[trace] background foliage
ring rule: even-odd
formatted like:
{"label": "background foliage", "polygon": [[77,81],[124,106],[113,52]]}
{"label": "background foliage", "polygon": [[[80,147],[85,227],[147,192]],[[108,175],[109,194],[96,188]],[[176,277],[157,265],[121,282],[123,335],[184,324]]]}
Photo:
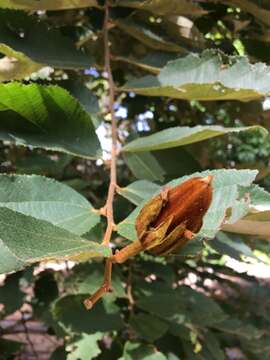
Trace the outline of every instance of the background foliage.
{"label": "background foliage", "polygon": [[[48,0],[30,1],[0,0],[0,273],[0,359],[15,359],[88,360],[92,359],[151,360],[213,360],[233,359],[266,360],[270,358],[269,276],[270,200],[269,128],[270,58],[270,8],[268,1],[258,0],[199,0],[111,0],[109,28],[112,70],[117,90],[115,106],[119,133],[118,182],[114,211],[117,230],[113,237],[113,251],[136,239],[134,221],[141,205],[165,184],[174,185],[195,174],[214,174],[214,197],[200,233],[176,257],[156,258],[144,253],[115,268],[113,275],[113,292],[107,295],[88,313],[82,305],[84,299],[98,288],[103,278],[103,258],[110,255],[110,248],[100,245],[107,222],[95,211],[105,204],[109,182],[111,119],[108,109],[108,83],[104,70],[103,30],[104,2],[96,0]],[[38,324],[43,340],[54,341],[43,354],[38,350],[32,324]],[[263,270],[252,275],[251,267]]]}

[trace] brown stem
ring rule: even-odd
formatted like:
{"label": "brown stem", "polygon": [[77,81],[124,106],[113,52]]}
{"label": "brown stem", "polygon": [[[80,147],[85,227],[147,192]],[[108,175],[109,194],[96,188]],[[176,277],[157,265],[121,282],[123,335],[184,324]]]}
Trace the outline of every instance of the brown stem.
{"label": "brown stem", "polygon": [[111,290],[111,285],[112,267],[113,263],[122,263],[140,252],[144,250],[143,246],[139,240],[137,240],[123,248],[119,251],[118,251],[112,256],[106,260],[105,271],[103,285],[91,296],[84,301],[84,304],[87,310],[90,310],[93,306],[103,295]]}
{"label": "brown stem", "polygon": [[113,263],[111,258],[108,258],[106,261],[104,277],[104,281],[102,286],[90,297],[85,300],[84,303],[85,306],[87,310],[90,310],[97,301],[106,293],[110,291],[111,291],[111,285],[112,267],[112,263]]}
{"label": "brown stem", "polygon": [[[106,0],[104,10],[104,24],[103,28],[104,40],[104,69],[107,75],[109,86],[109,110],[111,117],[112,144],[111,149],[110,177],[110,181],[106,203],[103,210],[107,218],[107,225],[102,244],[106,246],[109,246],[114,228],[114,224],[113,203],[116,190],[117,182],[116,164],[117,158],[117,127],[114,109],[115,93],[115,86],[112,74],[110,60],[109,28],[109,0]],[[112,257],[106,260],[104,279],[103,285],[89,298],[84,301],[84,305],[88,310],[106,293],[111,290],[111,284],[112,264],[113,262]]]}
{"label": "brown stem", "polygon": [[139,240],[137,240],[135,241],[121,249],[121,250],[116,252],[112,257],[112,261],[119,264],[123,263],[129,259],[129,258],[134,256],[141,252],[141,251],[145,250],[142,244]]}
{"label": "brown stem", "polygon": [[115,114],[114,110],[115,92],[115,86],[112,74],[110,60],[110,49],[108,33],[109,17],[109,0],[106,0],[105,5],[104,28],[104,32],[105,68],[105,72],[107,73],[109,85],[109,111],[111,115],[111,120],[112,142],[111,153],[110,176],[110,181],[106,204],[105,206],[106,212],[107,222],[107,226],[105,234],[103,240],[103,244],[108,246],[110,241],[113,230],[114,224],[113,207],[113,203],[116,187],[117,178],[116,169],[117,147],[117,127]]}

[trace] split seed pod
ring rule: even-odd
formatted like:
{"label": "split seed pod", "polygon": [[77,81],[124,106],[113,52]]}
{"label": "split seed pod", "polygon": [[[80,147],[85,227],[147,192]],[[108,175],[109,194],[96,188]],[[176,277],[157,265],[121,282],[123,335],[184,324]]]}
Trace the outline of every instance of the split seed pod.
{"label": "split seed pod", "polygon": [[136,229],[139,240],[144,249],[149,251],[152,255],[165,256],[174,252],[186,244],[200,229],[203,222],[203,218],[211,203],[212,197],[212,183],[213,177],[210,175],[205,177],[195,177],[190,179],[175,187],[162,190],[160,194],[151,199],[141,210],[136,220]]}

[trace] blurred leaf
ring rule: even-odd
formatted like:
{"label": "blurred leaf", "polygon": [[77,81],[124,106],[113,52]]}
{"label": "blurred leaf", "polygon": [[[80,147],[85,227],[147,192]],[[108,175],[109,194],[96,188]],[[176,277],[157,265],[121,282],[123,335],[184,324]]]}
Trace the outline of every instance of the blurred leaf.
{"label": "blurred leaf", "polygon": [[129,341],[125,343],[123,355],[119,360],[166,360],[166,357],[160,352],[156,350],[153,346],[149,345],[142,344],[138,342],[133,342]]}
{"label": "blurred leaf", "polygon": [[48,154],[40,154],[36,152],[30,152],[32,153],[27,153],[26,157],[22,158],[16,158],[16,174],[31,174],[51,176],[56,177],[60,177],[64,169],[71,161],[71,156],[67,154],[59,154],[56,158],[52,159]]}
{"label": "blurred leaf", "polygon": [[198,341],[194,344],[189,341],[182,341],[184,351],[185,355],[185,358],[189,360],[214,360],[218,359],[217,357],[213,357],[206,348],[201,345],[200,341]]}
{"label": "blurred leaf", "polygon": [[95,358],[101,351],[99,347],[97,342],[102,339],[103,335],[103,334],[98,332],[90,335],[86,334],[82,334],[80,338],[75,341],[71,342],[68,347],[69,350],[70,346],[72,348],[76,348],[68,354],[67,359],[68,360],[89,360]]}
{"label": "blurred leaf", "polygon": [[210,298],[186,286],[182,286],[173,290],[168,289],[158,295],[158,288],[150,295],[140,298],[137,302],[138,307],[157,316],[168,320],[169,321],[182,324],[185,323],[192,323],[201,326],[210,326],[225,320],[227,316],[222,310],[217,303]]}
{"label": "blurred leaf", "polygon": [[188,0],[180,0],[182,1],[173,0],[168,3],[166,0],[142,0],[144,1],[138,0],[116,0],[115,5],[118,6],[132,7],[133,8],[142,10],[151,11],[158,15],[188,15],[195,16],[202,15],[206,13],[200,6]]}
{"label": "blurred leaf", "polygon": [[39,274],[37,279],[34,285],[34,297],[32,300],[32,304],[34,315],[35,317],[43,322],[50,327],[55,328],[55,326],[50,309],[52,303],[59,295],[58,285],[56,281],[56,277],[53,272],[54,271],[46,270]]}
{"label": "blurred leaf", "polygon": [[0,208],[0,250],[1,255],[0,264],[0,273],[4,273],[17,270],[34,263],[42,261],[55,260],[71,259],[84,261],[92,257],[102,257],[110,255],[110,250],[106,247],[90,241],[84,240],[78,236],[56,226],[46,221],[33,218],[6,208]]}
{"label": "blurred leaf", "polygon": [[262,355],[263,357],[253,358],[256,359],[263,360],[267,360],[267,359],[269,356],[270,339],[269,336],[265,335],[266,336],[262,336],[260,339],[256,339],[256,341],[250,341],[247,339],[241,339],[241,344],[244,348],[244,350],[247,350],[253,354],[258,356]]}
{"label": "blurred leaf", "polygon": [[270,210],[270,193],[265,190],[259,186],[254,184],[250,185],[252,186],[240,188],[240,196],[246,195],[247,193],[250,198],[250,200],[252,207],[257,208],[261,211],[264,210]]}
{"label": "blurred leaf", "polygon": [[246,197],[245,195],[242,196],[244,197],[239,200],[236,200],[234,205],[231,207],[229,216],[228,217],[226,220],[226,223],[231,224],[235,223],[237,221],[245,216],[249,211],[249,201]]}
{"label": "blurred leaf", "polygon": [[244,219],[245,220],[251,220],[263,222],[269,222],[270,220],[270,211],[268,210],[269,211],[264,211],[252,213],[247,214]]}
{"label": "blurred leaf", "polygon": [[82,82],[76,80],[74,81],[69,80],[66,80],[59,82],[59,85],[63,87],[68,91],[78,100],[85,110],[86,111],[88,112],[95,127],[96,128],[100,125],[102,118],[100,114],[101,110],[99,106],[98,99],[90,89]]}
{"label": "blurred leaf", "polygon": [[153,74],[159,74],[161,68],[166,65],[167,62],[171,60],[175,60],[176,56],[176,54],[175,53],[171,53],[158,51],[152,51],[142,58],[128,57],[118,56],[114,56],[114,60],[124,62],[133,65]]}
{"label": "blurred leaf", "polygon": [[0,84],[0,102],[1,112],[0,139],[12,142],[16,141],[16,144],[25,146],[30,145],[34,147],[41,147],[47,149],[60,151],[87,158],[97,158],[100,154],[100,146],[90,116],[86,113],[75,99],[65,90],[57,86],[49,86],[45,87],[35,84],[26,85],[15,83]]}
{"label": "blurred leaf", "polygon": [[85,239],[99,243],[101,243],[103,239],[104,233],[104,227],[102,223],[103,222],[99,222],[98,224],[89,231],[83,235],[84,240]]}
{"label": "blurred leaf", "polygon": [[79,235],[84,234],[96,225],[99,221],[99,216],[94,210],[88,200],[71,188],[63,184],[52,179],[34,175],[30,176],[24,175],[0,175],[0,207],[5,207],[23,214],[32,216],[38,219],[45,220],[61,228],[68,230],[73,233]]}
{"label": "blurred leaf", "polygon": [[57,348],[56,349],[52,354],[50,358],[50,360],[66,360],[67,358],[67,354],[65,350],[65,347],[63,346],[61,346]]}
{"label": "blurred leaf", "polygon": [[232,319],[227,319],[223,321],[213,325],[213,327],[223,332],[228,333],[242,337],[249,339],[254,339],[260,337],[262,334],[262,332],[252,325],[247,323],[242,322],[236,318],[230,318]]}
{"label": "blurred leaf", "polygon": [[191,153],[186,150],[181,145],[180,147],[168,148],[169,149],[156,150],[151,153],[155,158],[163,170],[164,171],[164,175],[166,182],[176,178],[202,170],[201,166],[196,160]]}
{"label": "blurred leaf", "polygon": [[57,298],[59,294],[58,287],[54,274],[52,271],[47,270],[40,273],[36,281],[35,280],[34,290],[35,298],[41,305],[41,303],[47,307],[51,302]]}
{"label": "blurred leaf", "polygon": [[131,81],[126,84],[122,90],[148,96],[167,96],[173,98],[192,100],[235,100],[248,101],[262,97],[268,93],[270,89],[269,84],[270,73],[267,67],[263,63],[250,64],[247,58],[243,57],[233,57],[227,58],[227,64],[224,65],[222,58],[226,58],[223,54],[214,50],[206,50],[201,55],[191,54],[185,57],[170,62],[163,68],[158,76],[146,76],[140,79]]}
{"label": "blurred leaf", "polygon": [[30,10],[58,10],[78,8],[82,8],[86,7],[97,6],[97,0],[71,0],[73,1],[65,0],[37,0],[39,1],[33,0],[20,0],[19,2],[16,0],[0,0],[0,7],[5,8],[15,9]]}
{"label": "blurred leaf", "polygon": [[53,317],[66,332],[70,334],[74,333],[79,334],[83,333],[92,334],[99,331],[103,332],[107,331],[120,330],[123,326],[123,321],[120,315],[118,307],[114,306],[110,307],[105,307],[103,301],[99,301],[90,311],[86,311],[83,302],[90,294],[81,294],[79,295],[67,295],[57,300],[53,307]]}
{"label": "blurred leaf", "polygon": [[205,334],[204,335],[204,340],[203,347],[206,347],[215,360],[225,360],[225,355],[217,336],[216,336],[214,332],[209,331]]}
{"label": "blurred leaf", "polygon": [[167,266],[167,263],[163,263],[152,261],[143,260],[143,264],[144,272],[144,276],[145,278],[149,276],[154,274],[156,277],[161,279],[168,283],[173,283],[175,280],[175,275],[174,271],[171,267]]}
{"label": "blurred leaf", "polygon": [[199,5],[189,0],[181,0],[180,2],[177,0],[171,0],[169,3],[165,0],[116,0],[115,3],[116,6],[132,7],[133,8],[143,10],[150,11],[158,15],[185,15],[198,16],[202,15],[206,13]]}
{"label": "blurred leaf", "polygon": [[237,260],[242,260],[242,255],[253,258],[255,258],[252,251],[249,246],[246,245],[238,235],[238,237],[234,236],[230,236],[222,232],[220,232],[216,235],[215,239],[211,240],[208,244],[215,250],[219,253],[223,255],[227,255]]}
{"label": "blurred leaf", "polygon": [[138,333],[141,338],[151,342],[155,341],[166,333],[169,327],[169,324],[155,316],[149,314],[139,313],[130,318],[130,324],[134,330]]}
{"label": "blurred leaf", "polygon": [[[43,22],[37,20],[34,16],[30,16],[21,11],[7,10],[0,9],[0,51],[9,56],[13,56],[26,64],[31,69],[36,67],[35,71],[42,65],[47,65],[59,68],[72,68],[83,69],[91,66],[92,62],[91,56],[77,49],[72,41],[67,37],[63,36],[57,28],[50,28]],[[31,3],[41,3],[41,1],[34,1]],[[1,8],[1,0],[0,1]]]}
{"label": "blurred leaf", "polygon": [[149,181],[145,180],[140,180],[132,183],[126,187],[120,188],[122,187],[118,187],[117,192],[136,205],[139,205],[143,200],[152,196],[160,191],[160,186],[157,185]]}
{"label": "blurred leaf", "polygon": [[139,179],[144,179],[152,181],[162,181],[164,178],[164,171],[159,164],[152,154],[146,152],[138,154],[131,153],[127,153],[124,155],[124,159],[127,165],[135,176]]}
{"label": "blurred leaf", "polygon": [[[261,61],[268,63],[270,59],[270,45],[268,42],[264,41],[260,41],[256,39],[247,38],[249,39],[242,38],[241,40],[244,46],[246,51],[249,55],[258,59]],[[269,13],[270,15],[270,10]]]}
{"label": "blurred leaf", "polygon": [[222,230],[229,232],[240,234],[260,236],[261,237],[268,238],[269,236],[270,220],[270,211],[265,211],[267,212],[260,212],[257,214],[250,214],[243,218],[232,224],[225,224],[222,226]]}
{"label": "blurred leaf", "polygon": [[169,40],[166,36],[162,36],[154,31],[148,24],[144,23],[136,22],[130,19],[118,19],[113,21],[120,29],[141,42],[145,45],[150,47],[151,49],[158,50],[162,51],[175,52],[179,53],[184,51],[184,49],[176,43]]}
{"label": "blurred leaf", "polygon": [[196,239],[196,238],[192,241],[188,242],[182,249],[176,250],[175,255],[177,259],[181,259],[181,256],[184,260],[187,257],[196,258],[200,258],[202,254],[202,252],[204,248],[204,243],[200,240],[202,239]]}
{"label": "blurred leaf", "polygon": [[260,6],[262,2],[261,1],[253,0],[229,0],[231,1],[222,0],[222,2],[227,3],[231,6],[232,5],[239,7],[244,11],[251,13],[253,16],[266,25],[270,26],[270,11],[269,11],[261,6]]}
{"label": "blurred leaf", "polygon": [[[214,190],[212,202],[210,207],[204,217],[203,226],[198,234],[198,238],[213,238],[220,229],[220,227],[224,220],[227,209],[233,207],[238,200],[238,186],[249,186],[256,176],[257,171],[247,170],[227,170],[223,169],[221,170],[205,171],[176,179],[165,185],[173,187],[194,176],[206,176],[210,174],[214,176],[213,186]],[[117,225],[117,230],[120,235],[133,241],[137,239],[137,236],[134,224],[141,207],[149,199],[145,198],[143,203],[138,207],[124,220]]]}
{"label": "blurred leaf", "polygon": [[10,357],[21,350],[25,345],[24,343],[16,341],[0,338],[0,359],[3,360],[9,359]]}
{"label": "blurred leaf", "polygon": [[[72,274],[66,278],[65,283],[65,288],[71,288],[71,291],[77,294],[87,294],[85,293],[93,294],[100,285],[102,284],[104,276],[104,268],[103,264],[95,263],[86,263],[75,266],[72,270]],[[112,287],[113,291],[112,295],[118,297],[126,297],[125,290],[121,281],[121,278],[119,274],[119,271],[115,268],[112,275]]]}
{"label": "blurred leaf", "polygon": [[[24,78],[37,71],[43,67],[43,65],[36,63],[22,53],[15,51],[9,47],[5,45],[0,43],[0,53],[6,55],[6,56],[0,59],[0,82],[12,80],[19,80]],[[1,29],[1,24],[0,27]]]}
{"label": "blurred leaf", "polygon": [[[123,151],[129,152],[133,152],[150,151],[171,148],[190,144],[205,140],[211,138],[229,133],[251,130],[255,130],[262,127],[255,126],[247,127],[230,128],[226,128],[221,126],[203,126],[199,125],[194,127],[172,127],[144,137],[134,140],[130,142],[125,146],[124,145]],[[266,134],[268,132],[265,130]]]}
{"label": "blurred leaf", "polygon": [[[4,284],[0,288],[0,303],[4,305],[4,311],[5,315],[10,314],[20,309],[23,304],[24,299],[25,297],[25,293],[21,292],[19,284],[22,273],[17,273],[15,274],[9,275],[6,279]],[[0,345],[0,351],[1,349],[1,343]]]}

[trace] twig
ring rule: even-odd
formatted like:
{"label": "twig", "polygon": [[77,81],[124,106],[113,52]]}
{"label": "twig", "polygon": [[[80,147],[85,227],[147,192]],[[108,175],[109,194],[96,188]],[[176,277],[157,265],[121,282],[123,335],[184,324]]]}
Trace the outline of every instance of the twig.
{"label": "twig", "polygon": [[24,331],[27,342],[29,345],[33,355],[37,360],[39,359],[38,355],[36,351],[33,343],[29,334],[28,328],[26,322],[26,320],[24,316],[24,312],[21,311],[21,322],[24,329]]}
{"label": "twig", "polygon": [[104,20],[104,47],[105,55],[104,53],[105,66],[104,68],[106,73],[107,73],[109,85],[109,110],[111,117],[112,141],[111,154],[110,177],[110,181],[107,199],[105,206],[107,221],[107,226],[103,241],[103,244],[108,246],[109,245],[114,225],[113,207],[113,203],[116,187],[117,177],[116,170],[117,148],[117,127],[115,113],[114,109],[115,93],[115,86],[112,74],[110,60],[110,49],[108,31],[109,33],[109,0],[106,0],[104,9],[105,13]]}
{"label": "twig", "polygon": [[90,310],[97,301],[105,294],[111,291],[111,287],[112,267],[112,261],[109,257],[106,261],[105,268],[104,279],[103,284],[91,297],[84,300],[84,304],[87,310]]}
{"label": "twig", "polygon": [[[117,126],[114,108],[115,94],[115,86],[111,69],[110,56],[109,31],[109,0],[106,0],[104,10],[104,24],[103,28],[104,38],[104,69],[107,75],[109,86],[109,110],[111,117],[112,141],[111,152],[110,175],[110,181],[106,203],[104,207],[101,211],[107,218],[107,225],[102,244],[106,246],[109,246],[112,234],[115,226],[114,222],[113,203],[116,190],[117,182],[116,164],[117,160],[117,140],[118,136],[117,131]],[[89,298],[84,301],[84,304],[87,309],[91,309],[94,304],[106,293],[110,291],[111,287],[112,259],[108,258],[106,261],[103,285]]]}
{"label": "twig", "polygon": [[130,318],[133,315],[134,311],[134,307],[135,303],[132,292],[132,277],[133,271],[132,264],[129,264],[128,273],[127,285],[127,289],[126,294],[129,301],[128,310],[129,308]]}

